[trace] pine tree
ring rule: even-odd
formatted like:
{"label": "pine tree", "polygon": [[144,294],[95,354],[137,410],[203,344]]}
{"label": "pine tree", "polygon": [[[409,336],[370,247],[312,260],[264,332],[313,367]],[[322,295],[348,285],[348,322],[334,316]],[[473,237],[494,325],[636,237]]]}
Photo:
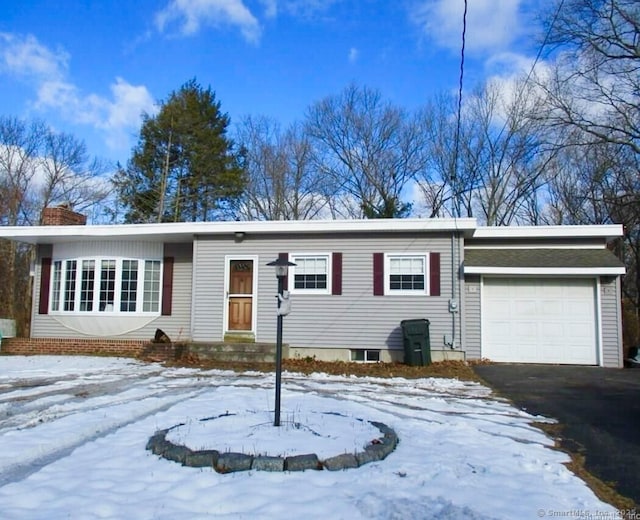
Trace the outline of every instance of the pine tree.
{"label": "pine tree", "polygon": [[211,88],[203,89],[193,78],[172,94],[162,103],[156,116],[144,115],[139,140],[125,169],[120,167],[113,180],[120,203],[125,209],[125,222],[207,221],[223,218],[232,204],[242,193],[246,181],[239,154],[234,149],[234,144],[227,136],[227,129],[230,123],[229,115],[222,113],[220,104]]}

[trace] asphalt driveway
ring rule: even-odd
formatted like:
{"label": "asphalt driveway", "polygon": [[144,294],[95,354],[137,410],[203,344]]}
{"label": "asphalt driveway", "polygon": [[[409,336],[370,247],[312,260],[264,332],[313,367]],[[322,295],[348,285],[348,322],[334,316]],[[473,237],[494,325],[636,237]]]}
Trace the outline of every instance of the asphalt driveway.
{"label": "asphalt driveway", "polygon": [[582,453],[585,457],[585,468],[602,480],[613,485],[620,494],[633,500],[640,505],[640,368],[628,369],[609,369],[593,367],[554,366],[544,365],[482,365],[474,368],[477,374],[499,394],[510,399],[519,407],[530,413],[557,419],[562,424],[563,448]]}

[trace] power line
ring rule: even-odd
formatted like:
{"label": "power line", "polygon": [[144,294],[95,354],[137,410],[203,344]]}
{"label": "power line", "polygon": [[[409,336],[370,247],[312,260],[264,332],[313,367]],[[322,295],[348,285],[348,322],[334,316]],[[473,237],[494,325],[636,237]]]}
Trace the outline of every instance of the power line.
{"label": "power line", "polygon": [[464,74],[465,54],[466,41],[467,11],[468,7],[467,0],[464,0],[463,22],[462,26],[461,45],[461,52],[459,82],[457,109],[456,132],[454,142],[454,152],[452,178],[452,195],[453,217],[460,217],[460,210],[458,196],[458,177],[457,173],[458,167],[459,145],[461,128],[461,118]]}
{"label": "power line", "polygon": [[[516,98],[516,103],[519,104],[521,100],[525,88],[529,82],[536,66],[540,59],[543,51],[547,44],[554,26],[563,7],[565,0],[560,0],[558,3],[552,19],[546,32],[544,38],[539,47],[535,58],[524,80],[518,90],[518,94]],[[507,118],[505,121],[498,135],[502,135],[506,128],[508,123]]]}

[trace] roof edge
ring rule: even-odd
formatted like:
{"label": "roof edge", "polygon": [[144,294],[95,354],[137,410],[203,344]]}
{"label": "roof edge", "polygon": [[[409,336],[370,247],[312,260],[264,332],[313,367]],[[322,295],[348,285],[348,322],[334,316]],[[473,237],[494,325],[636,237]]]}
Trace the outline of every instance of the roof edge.
{"label": "roof edge", "polygon": [[312,233],[389,232],[460,232],[469,237],[477,227],[476,219],[470,218],[464,219],[388,219],[352,220],[309,220],[263,221],[188,222],[172,223],[130,224],[72,226],[34,226],[0,227],[0,237],[34,244],[51,242],[53,238],[59,241],[98,238],[127,239],[127,238],[156,239],[170,238],[175,241],[180,238],[191,239],[197,235],[215,235],[232,234],[240,232],[249,234]]}
{"label": "roof edge", "polygon": [[579,276],[592,276],[596,275],[607,276],[611,276],[624,275],[626,271],[624,267],[589,267],[581,268],[559,267],[512,267],[464,266],[464,274],[510,275],[531,275],[535,276],[552,275]]}
{"label": "roof edge", "polygon": [[530,239],[543,238],[547,239],[552,238],[603,238],[608,240],[622,236],[624,232],[622,224],[609,224],[607,225],[567,225],[545,226],[479,226],[475,230],[471,238],[526,238]]}

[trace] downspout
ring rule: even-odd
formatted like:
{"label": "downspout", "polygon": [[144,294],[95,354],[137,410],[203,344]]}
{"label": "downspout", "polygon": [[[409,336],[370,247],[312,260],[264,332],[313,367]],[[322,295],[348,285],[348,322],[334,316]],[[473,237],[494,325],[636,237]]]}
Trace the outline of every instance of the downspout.
{"label": "downspout", "polygon": [[451,316],[451,334],[445,335],[445,345],[452,349],[456,349],[457,329],[457,323],[456,316],[459,311],[460,294],[461,288],[459,282],[460,269],[459,260],[459,231],[457,228],[457,219],[455,219],[456,229],[451,236],[451,263],[452,283],[451,296],[448,303],[448,309]]}

